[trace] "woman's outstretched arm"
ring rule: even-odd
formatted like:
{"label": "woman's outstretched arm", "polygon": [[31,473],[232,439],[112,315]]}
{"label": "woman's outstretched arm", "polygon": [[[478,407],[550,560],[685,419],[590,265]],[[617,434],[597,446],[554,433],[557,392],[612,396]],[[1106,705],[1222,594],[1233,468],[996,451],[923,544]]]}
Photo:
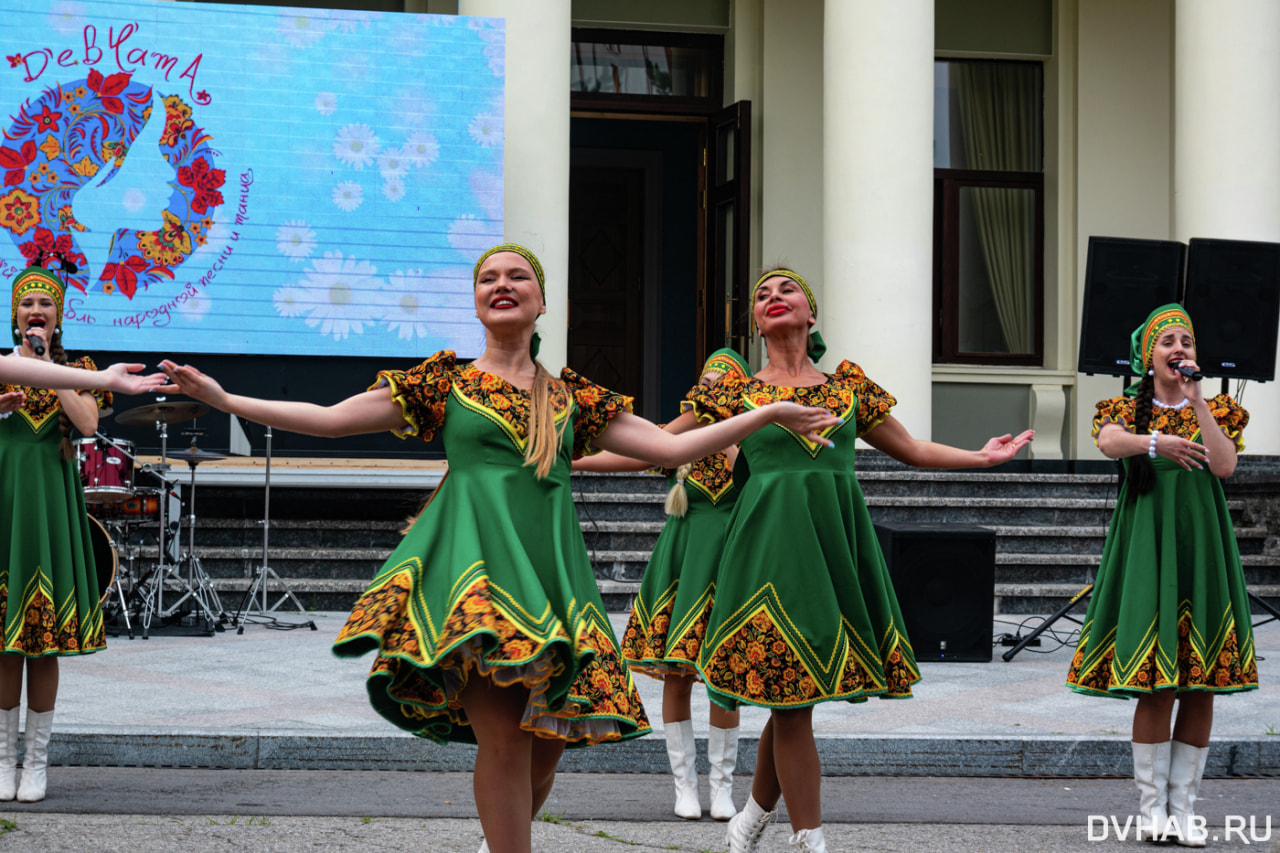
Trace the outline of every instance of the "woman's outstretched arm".
{"label": "woman's outstretched arm", "polygon": [[116,363],[101,371],[96,371],[54,364],[31,358],[0,357],[0,382],[32,387],[107,390],[128,394],[140,394],[158,390],[164,381],[164,374],[135,375],[146,366],[138,363]]}
{"label": "woman's outstretched arm", "polygon": [[1034,436],[1034,430],[1027,430],[1015,437],[1010,434],[992,438],[980,450],[970,451],[912,437],[904,425],[891,415],[862,436],[867,443],[897,460],[916,467],[941,469],[990,467],[1011,460]]}
{"label": "woman's outstretched arm", "polygon": [[355,395],[329,406],[293,401],[275,401],[227,393],[218,382],[190,365],[180,366],[166,359],[160,364],[172,383],[162,387],[161,391],[183,393],[216,408],[275,428],[322,437],[336,437],[403,428],[406,424],[401,406],[393,399],[390,387],[381,387]]}
{"label": "woman's outstretched arm", "polygon": [[829,447],[835,445],[819,433],[840,421],[826,409],[805,407],[789,402],[776,402],[710,425],[675,435],[634,414],[618,415],[592,443],[598,447],[626,456],[647,460],[666,468],[675,468],[684,463],[693,461],[737,443],[758,429],[771,423],[777,423],[814,442]]}

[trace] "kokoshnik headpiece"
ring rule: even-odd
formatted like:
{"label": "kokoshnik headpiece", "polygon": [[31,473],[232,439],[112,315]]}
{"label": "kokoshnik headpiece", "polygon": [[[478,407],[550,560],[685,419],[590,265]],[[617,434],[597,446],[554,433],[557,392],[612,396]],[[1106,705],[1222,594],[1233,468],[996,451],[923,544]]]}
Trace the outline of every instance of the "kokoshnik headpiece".
{"label": "kokoshnik headpiece", "polygon": [[702,375],[712,372],[717,372],[724,375],[734,374],[743,379],[751,378],[753,372],[739,353],[729,348],[723,348],[712,353],[703,366]]}
{"label": "kokoshnik headpiece", "polygon": [[26,268],[15,277],[11,305],[11,325],[14,343],[20,345],[22,340],[17,321],[17,306],[26,295],[39,292],[47,294],[53,298],[57,314],[56,327],[60,327],[62,322],[65,292],[65,286],[55,273],[42,267],[33,265]]}
{"label": "kokoshnik headpiece", "polygon": [[[484,252],[477,261],[473,269],[473,288],[478,282],[478,277],[483,263],[492,255],[503,252],[513,252],[524,258],[530,265],[535,275],[544,303],[546,299],[544,271],[538,258],[532,251],[521,245],[513,243],[504,243],[492,247]],[[536,359],[540,349],[540,335],[535,331],[531,338],[530,350],[532,358]]]}
{"label": "kokoshnik headpiece", "polygon": [[[1194,342],[1194,328],[1187,312],[1178,303],[1169,303],[1155,308],[1145,321],[1131,333],[1130,367],[1133,372],[1141,377],[1151,368],[1155,344],[1162,332],[1169,327],[1184,327],[1190,332]],[[1127,396],[1137,396],[1141,379],[1124,390]]]}
{"label": "kokoshnik headpiece", "polygon": [[[802,276],[792,270],[784,269],[779,269],[764,273],[757,281],[752,290],[752,303],[754,304],[755,294],[765,281],[775,277],[784,277],[796,283],[801,289],[805,295],[815,321],[818,313],[816,301],[811,288]],[[809,332],[809,345],[806,352],[812,361],[817,362],[826,351],[826,346],[819,331],[814,330]],[[754,331],[755,323],[753,313],[752,318],[752,325]]]}

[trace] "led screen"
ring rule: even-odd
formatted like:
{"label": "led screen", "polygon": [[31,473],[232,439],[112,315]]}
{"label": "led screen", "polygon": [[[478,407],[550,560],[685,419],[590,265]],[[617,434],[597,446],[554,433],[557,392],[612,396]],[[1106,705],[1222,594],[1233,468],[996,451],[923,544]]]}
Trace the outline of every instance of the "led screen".
{"label": "led screen", "polygon": [[501,19],[158,2],[89,0],[0,0],[4,65],[0,67],[4,136],[0,149],[0,264],[6,280],[37,257],[66,270],[65,345],[78,350],[383,356],[451,349],[473,357],[484,343],[471,300],[471,265],[482,249],[500,240],[502,231],[504,31]]}

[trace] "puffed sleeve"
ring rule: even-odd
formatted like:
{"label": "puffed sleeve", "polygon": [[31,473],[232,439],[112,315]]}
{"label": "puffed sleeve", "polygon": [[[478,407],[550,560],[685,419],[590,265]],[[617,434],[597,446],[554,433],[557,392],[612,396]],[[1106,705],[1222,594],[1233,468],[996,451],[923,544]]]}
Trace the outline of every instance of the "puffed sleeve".
{"label": "puffed sleeve", "polygon": [[691,389],[681,403],[681,412],[692,411],[700,424],[709,424],[735,416],[744,410],[743,393],[745,380],[734,374],[726,374],[723,378],[709,387],[698,384]]}
{"label": "puffed sleeve", "polygon": [[1099,401],[1096,405],[1097,410],[1093,419],[1092,428],[1092,436],[1096,446],[1102,427],[1109,423],[1117,424],[1127,431],[1133,432],[1134,410],[1133,399],[1125,396],[1120,396]]}
{"label": "puffed sleeve", "polygon": [[599,451],[591,446],[591,442],[603,432],[613,418],[622,413],[632,412],[633,398],[612,391],[589,381],[568,367],[562,369],[561,380],[576,402],[576,414],[573,428],[574,434],[574,458],[593,454]]}
{"label": "puffed sleeve", "polygon": [[393,431],[399,438],[419,437],[424,441],[432,441],[444,421],[445,407],[452,383],[452,375],[456,366],[455,352],[446,350],[437,353],[409,370],[381,370],[368,390],[389,386],[393,398],[401,407],[406,425]]}
{"label": "puffed sleeve", "polygon": [[[92,389],[87,390],[94,398],[100,411],[108,409],[112,406],[113,400],[112,392],[106,390]],[[68,362],[68,366],[93,371],[97,371],[98,369],[92,359],[87,355],[79,358],[74,361]]]}
{"label": "puffed sleeve", "polygon": [[1235,443],[1237,453],[1243,452],[1245,447],[1242,434],[1249,421],[1249,412],[1228,395],[1220,394],[1208,401],[1209,408],[1219,426],[1227,436]]}
{"label": "puffed sleeve", "polygon": [[896,403],[896,397],[868,378],[860,366],[846,359],[837,367],[836,375],[847,383],[858,399],[858,407],[856,415],[856,434],[860,437],[871,431],[889,416],[892,408]]}

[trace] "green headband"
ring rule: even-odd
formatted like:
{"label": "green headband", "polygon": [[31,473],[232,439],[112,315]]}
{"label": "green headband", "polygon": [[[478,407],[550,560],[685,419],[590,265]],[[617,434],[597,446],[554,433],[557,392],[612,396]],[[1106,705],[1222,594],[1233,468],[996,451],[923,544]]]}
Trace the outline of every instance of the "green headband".
{"label": "green headband", "polygon": [[516,253],[528,261],[533,270],[545,303],[546,296],[544,271],[536,255],[530,250],[518,244],[512,243],[503,243],[495,246],[485,251],[478,259],[473,269],[473,287],[477,282],[481,267],[488,258],[497,253],[508,252]]}
{"label": "green headband", "polygon": [[[1191,333],[1194,341],[1194,328],[1187,312],[1178,303],[1168,303],[1153,310],[1146,320],[1131,333],[1130,367],[1133,372],[1140,376],[1144,375],[1151,367],[1155,344],[1160,335],[1165,329],[1173,327],[1184,327]],[[1136,396],[1140,380],[1127,388],[1125,393],[1130,396]]]}
{"label": "green headband", "polygon": [[803,277],[791,270],[785,269],[779,269],[764,273],[757,281],[752,290],[752,299],[754,303],[755,292],[768,280],[774,277],[782,277],[792,280],[801,288],[805,295],[815,320],[818,312],[815,298],[810,287]]}
{"label": "green headband", "polygon": [[730,348],[722,348],[711,354],[704,365],[702,371],[703,376],[709,372],[717,372],[723,374],[735,374],[744,379],[752,377],[752,371],[740,354]]}
{"label": "green headband", "polygon": [[28,294],[38,292],[50,295],[54,299],[57,315],[57,325],[61,325],[64,305],[65,289],[57,275],[40,266],[29,266],[17,275],[14,281],[11,306],[11,321],[14,343],[19,345],[22,343],[18,328],[16,312],[19,302]]}
{"label": "green headband", "polygon": [[[816,321],[817,313],[816,300],[810,287],[803,277],[791,270],[785,269],[779,269],[764,273],[757,281],[752,290],[752,303],[754,304],[756,291],[768,280],[774,277],[784,277],[794,282],[801,288],[807,299],[812,315]],[[826,346],[820,333],[816,330],[809,333],[809,345],[806,352],[812,361],[818,362],[826,351]],[[752,317],[752,327],[755,332],[754,311]]]}

